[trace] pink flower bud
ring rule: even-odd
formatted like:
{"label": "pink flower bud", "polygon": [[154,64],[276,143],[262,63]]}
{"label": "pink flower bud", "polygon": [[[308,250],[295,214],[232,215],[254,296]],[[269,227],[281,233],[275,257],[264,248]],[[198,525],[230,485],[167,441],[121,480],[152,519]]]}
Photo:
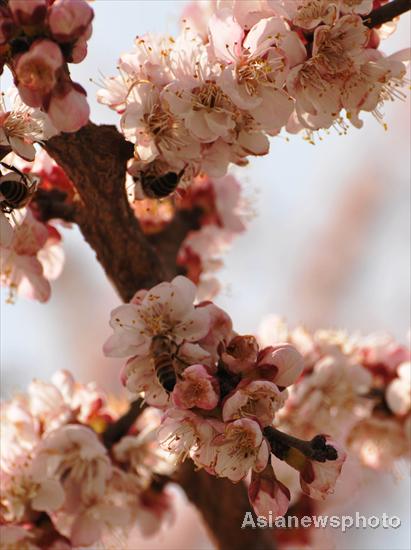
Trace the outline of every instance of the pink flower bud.
{"label": "pink flower bud", "polygon": [[9,7],[16,22],[21,25],[36,25],[42,23],[47,13],[47,5],[46,0],[9,0]]}
{"label": "pink flower bud", "polygon": [[85,39],[81,38],[76,41],[71,51],[71,54],[67,61],[73,63],[79,63],[84,60],[87,54],[87,42]]}
{"label": "pink flower bud", "polygon": [[41,107],[46,97],[53,89],[57,82],[57,72],[63,64],[63,57],[58,45],[51,41],[42,39],[33,43],[28,51],[19,57],[16,64],[15,69],[17,84],[21,97],[26,104],[32,107]]}
{"label": "pink flower bud", "polygon": [[75,132],[87,123],[89,119],[90,109],[86,97],[86,93],[80,85],[73,83],[65,83],[63,93],[59,92],[53,94],[48,105],[47,112],[52,122],[59,131],[66,132]]}
{"label": "pink flower bud", "polygon": [[282,516],[287,512],[290,500],[290,490],[276,478],[271,464],[269,464],[262,473],[252,472],[251,482],[248,489],[248,494],[250,502],[256,514],[263,516],[268,517],[270,512],[274,518]]}
{"label": "pink flower bud", "polygon": [[60,42],[70,42],[75,40],[80,37],[87,28],[92,20],[94,15],[93,10],[85,0],[77,0],[74,2],[71,0],[56,0],[51,6],[48,19],[50,31],[55,39]]}
{"label": "pink flower bud", "polygon": [[175,387],[172,395],[175,406],[184,409],[188,409],[196,407],[208,410],[212,410],[217,406],[219,399],[219,393],[218,382],[214,377],[210,375],[206,368],[202,365],[193,365],[185,369],[183,373],[183,380],[178,382]]}
{"label": "pink flower bud", "polygon": [[269,379],[281,387],[285,387],[290,385],[295,382],[303,370],[304,366],[303,356],[292,346],[288,344],[281,344],[274,347],[271,346],[261,351],[258,360],[258,365],[259,369],[267,366],[272,366],[276,368]]}

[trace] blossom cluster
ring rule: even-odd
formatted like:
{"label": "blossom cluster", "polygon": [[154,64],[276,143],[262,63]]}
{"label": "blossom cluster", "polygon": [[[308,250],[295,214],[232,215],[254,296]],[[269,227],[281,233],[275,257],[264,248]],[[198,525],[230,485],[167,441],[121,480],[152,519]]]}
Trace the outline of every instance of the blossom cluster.
{"label": "blossom cluster", "polygon": [[391,469],[396,461],[409,458],[411,424],[410,349],[386,334],[373,334],[369,336],[349,335],[344,332],[319,330],[311,333],[301,327],[290,331],[281,320],[268,318],[262,328],[260,338],[262,342],[271,339],[292,343],[304,356],[304,371],[290,391],[290,396],[278,419],[278,426],[302,437],[311,437],[319,427],[326,425],[330,434],[342,441],[365,466],[378,470]]}
{"label": "blossom cluster", "polygon": [[130,303],[119,307],[112,312],[110,324],[114,332],[103,347],[107,356],[129,357],[121,375],[123,383],[132,395],[143,396],[146,403],[164,411],[158,434],[160,445],[175,456],[177,463],[190,456],[197,468],[203,468],[210,474],[238,482],[252,472],[249,493],[250,502],[258,514],[269,509],[281,516],[286,512],[290,496],[288,489],[276,479],[274,467],[277,457],[299,471],[302,491],[315,498],[323,498],[332,492],[346,456],[339,446],[326,435],[317,435],[310,441],[292,439],[272,426],[277,413],[285,404],[288,394],[287,387],[295,381],[303,369],[303,358],[294,347],[286,343],[260,348],[255,337],[234,333],[230,316],[211,302],[201,302],[194,306],[196,286],[185,277],[178,276],[170,283],[164,282],[148,290],[139,290]]}
{"label": "blossom cluster", "polygon": [[38,108],[47,113],[57,130],[65,132],[74,132],[87,123],[89,116],[89,108],[86,98],[86,92],[79,84],[72,81],[66,63],[80,63],[87,55],[87,42],[91,35],[92,29],[93,10],[85,0],[10,0],[0,6],[0,73],[5,64],[10,68],[16,85],[25,104],[34,108]]}
{"label": "blossom cluster", "polygon": [[[3,182],[12,181],[23,186],[32,186],[35,192],[30,198],[31,201],[22,208],[13,209],[10,213],[0,212],[1,229],[0,234],[0,277],[1,285],[9,288],[8,302],[13,302],[17,294],[43,303],[49,299],[51,291],[50,282],[59,277],[64,263],[64,253],[61,242],[62,237],[55,225],[57,219],[43,221],[39,206],[43,191],[56,193],[65,197],[69,201],[73,199],[75,193],[73,185],[62,169],[43,151],[37,154],[33,163],[23,161],[13,154],[7,156],[5,165],[1,167],[0,185],[2,190]],[[9,162],[13,170],[6,168]],[[0,189],[0,200],[4,199]]]}
{"label": "blossom cluster", "polygon": [[8,302],[13,302],[16,294],[42,302],[49,300],[51,290],[50,282],[59,276],[64,262],[64,255],[61,245],[61,235],[53,225],[42,223],[36,220],[31,210],[27,208],[19,211],[19,215],[14,215],[11,221],[1,212],[0,251],[0,279],[1,285],[9,288]]}
{"label": "blossom cluster", "polygon": [[155,442],[155,432],[159,419],[153,410],[143,412],[128,432],[110,443],[103,436],[119,417],[119,411],[94,384],[80,384],[66,371],[59,371],[53,376],[51,384],[34,379],[26,394],[20,394],[1,404],[1,529],[2,548],[9,550],[19,548],[63,550],[107,543],[115,533],[126,540],[132,528],[137,525],[145,535],[151,535],[159,529],[162,521],[170,519],[172,512],[172,496],[159,485],[154,483],[156,476],[170,475],[173,466]]}
{"label": "blossom cluster", "polygon": [[232,174],[221,178],[212,178],[204,175],[194,178],[192,185],[185,189],[180,189],[174,195],[160,200],[145,198],[141,195],[139,183],[132,182],[128,179],[126,184],[135,214],[144,232],[149,235],[154,235],[180,223],[183,228],[187,227],[186,235],[177,253],[177,264],[184,273],[198,288],[198,295],[205,299],[212,298],[218,291],[220,287],[218,280],[213,274],[222,267],[222,256],[237,235],[241,234],[245,229],[247,220],[251,215],[249,202],[243,195],[243,191],[239,182]]}
{"label": "blossom cluster", "polygon": [[360,112],[369,111],[381,120],[379,107],[386,100],[401,96],[404,79],[406,54],[402,52],[386,57],[378,49],[381,31],[369,29],[363,19],[373,8],[374,2],[367,0],[359,2],[319,0],[260,0],[252,2],[241,0],[194,3],[186,9],[181,34],[176,38],[148,34],[136,38],[133,52],[121,55],[118,64],[119,75],[105,79],[104,86],[98,93],[98,100],[121,114],[120,127],[125,137],[134,144],[134,158],[129,168],[132,173],[151,179],[170,173],[178,174],[183,184],[202,172],[218,177],[225,174],[230,163],[245,165],[249,155],[265,155],[269,149],[268,136],[276,136],[284,127],[289,133],[304,130],[309,133],[334,126],[346,131],[343,115],[356,127],[361,127]]}

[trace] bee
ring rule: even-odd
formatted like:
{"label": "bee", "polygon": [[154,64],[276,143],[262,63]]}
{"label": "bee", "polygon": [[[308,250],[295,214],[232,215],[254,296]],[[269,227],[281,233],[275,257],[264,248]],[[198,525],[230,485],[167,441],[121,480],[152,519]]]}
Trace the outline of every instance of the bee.
{"label": "bee", "polygon": [[39,179],[23,173],[21,171],[4,163],[0,163],[5,167],[10,170],[10,171],[0,177],[0,210],[5,213],[10,213],[15,209],[19,209],[28,204],[36,190]]}
{"label": "bee", "polygon": [[177,187],[183,174],[184,170],[182,170],[178,173],[170,172],[158,176],[141,173],[141,187],[144,194],[147,198],[159,199],[164,198],[171,194]]}
{"label": "bee", "polygon": [[172,392],[177,381],[177,376],[175,366],[176,354],[178,350],[178,347],[173,340],[166,336],[161,334],[153,337],[151,342],[150,351],[157,378],[160,384],[168,393]]}

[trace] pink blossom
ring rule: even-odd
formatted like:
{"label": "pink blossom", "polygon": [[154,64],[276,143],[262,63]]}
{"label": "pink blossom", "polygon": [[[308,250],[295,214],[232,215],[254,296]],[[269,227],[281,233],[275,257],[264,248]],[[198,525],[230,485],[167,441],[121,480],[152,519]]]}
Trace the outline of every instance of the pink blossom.
{"label": "pink blossom", "polygon": [[382,365],[387,369],[389,373],[395,373],[397,366],[403,362],[410,360],[410,349],[396,341],[389,333],[375,333],[362,338],[357,342],[355,351],[358,356],[358,360],[371,370]]}
{"label": "pink blossom", "polygon": [[245,477],[251,468],[258,472],[263,470],[266,467],[269,456],[269,451],[267,442],[263,437],[259,424],[253,420],[247,418],[243,418],[226,424],[224,433],[216,437],[213,442],[215,455],[214,464],[214,470],[217,476],[226,477],[235,482],[239,481]]}
{"label": "pink blossom", "polygon": [[183,119],[185,126],[195,140],[204,143],[211,143],[219,138],[228,141],[232,140],[233,133],[235,126],[235,107],[227,96],[216,83],[215,79],[219,69],[209,62],[206,48],[199,40],[188,35],[182,35],[179,45],[181,49],[172,61],[172,69],[176,79],[164,88],[162,96],[172,113]]}
{"label": "pink blossom", "polygon": [[222,413],[223,419],[226,422],[241,418],[255,418],[262,427],[267,426],[272,424],[275,414],[284,404],[287,397],[287,392],[281,392],[275,384],[271,382],[263,380],[248,381],[245,379],[236,389],[232,394],[228,396],[224,402]]}
{"label": "pink blossom", "polygon": [[122,382],[128,390],[133,394],[143,394],[146,402],[150,405],[160,407],[165,407],[169,400],[169,396],[158,380],[152,360],[147,357],[136,356],[129,359],[124,368],[121,376]]}
{"label": "pink blossom", "polygon": [[367,43],[369,36],[369,29],[363,25],[362,19],[358,16],[352,15],[347,15],[338,20],[332,27],[325,25],[316,28],[314,33],[313,54],[306,62],[292,69],[287,79],[287,88],[290,94],[296,98],[296,110],[300,122],[307,127],[315,129],[321,127],[328,127],[336,118],[342,107],[341,98],[341,89],[346,78],[355,73],[360,65],[360,56]]}
{"label": "pink blossom", "polygon": [[187,410],[169,408],[166,412],[163,418],[162,423],[158,431],[158,440],[161,447],[175,456],[176,462],[181,462],[201,447],[200,431],[203,424],[207,425],[207,421]]}
{"label": "pink blossom", "polygon": [[243,30],[234,20],[228,10],[223,10],[212,17],[210,24],[210,40],[217,58],[228,63],[217,80],[222,89],[238,107],[248,110],[253,119],[268,133],[273,134],[286,123],[293,109],[293,100],[281,89],[287,73],[287,60],[282,50],[277,49],[278,41],[274,37],[286,34],[287,28],[280,18],[262,19],[250,30],[243,42]]}
{"label": "pink blossom", "polygon": [[272,16],[276,13],[280,13],[279,6],[282,2],[278,2],[271,0],[231,0],[232,11],[237,22],[247,30],[251,29],[256,24],[262,19]]}
{"label": "pink blossom", "polygon": [[399,423],[394,416],[390,417],[385,417],[373,416],[364,419],[357,423],[351,431],[347,440],[348,449],[357,456],[363,465],[374,470],[381,471],[395,471],[396,462],[404,458],[409,458],[410,454],[409,422]]}
{"label": "pink blossom", "polygon": [[65,82],[54,91],[47,106],[47,113],[55,126],[59,131],[66,132],[75,132],[87,123],[89,119],[90,109],[86,97],[86,92],[80,85],[70,82]]}
{"label": "pink blossom", "polygon": [[289,506],[290,498],[290,492],[288,488],[276,478],[271,463],[262,472],[258,473],[252,471],[251,480],[248,490],[249,499],[256,514],[266,517],[271,513],[274,518],[285,515]]}
{"label": "pink blossom", "polygon": [[33,144],[48,139],[57,133],[57,131],[48,119],[47,115],[36,109],[31,108],[27,106],[22,102],[17,89],[13,87],[8,90],[6,95],[10,98],[10,110],[5,112],[3,102],[0,102],[0,146],[10,147],[17,155],[28,161],[34,160],[35,154],[35,149]]}
{"label": "pink blossom", "polygon": [[170,283],[164,282],[154,287],[145,295],[140,304],[129,304],[121,306],[112,312],[110,324],[114,330],[114,334],[106,343],[104,349],[106,355],[122,357],[133,355],[143,356],[148,354],[152,337],[158,334],[168,335],[177,343],[198,341],[207,334],[209,327],[208,313],[202,308],[195,308],[193,304],[196,288],[186,277],[178,276]]}
{"label": "pink blossom", "polygon": [[220,345],[226,346],[231,339],[233,332],[232,320],[226,312],[211,302],[206,302],[199,305],[199,309],[204,309],[208,314],[210,323],[208,333],[200,339],[199,343],[203,349],[210,353],[210,354],[214,362],[217,358]]}
{"label": "pink blossom", "polygon": [[56,480],[45,477],[39,478],[36,474],[34,463],[29,454],[19,454],[15,459],[9,471],[1,471],[2,491],[2,505],[4,509],[3,515],[8,522],[19,522],[30,521],[33,511],[45,511],[49,513],[60,508],[64,502],[65,495],[60,485]]}
{"label": "pink blossom", "polygon": [[35,544],[35,538],[33,533],[21,526],[17,525],[0,525],[0,538],[3,550],[15,550],[17,547],[25,550],[40,550],[40,547]]}
{"label": "pink blossom", "polygon": [[108,77],[103,79],[104,87],[98,90],[97,95],[97,99],[100,103],[108,106],[119,113],[123,113],[125,109],[128,94],[128,90],[124,83],[124,79],[120,76],[115,77]]}
{"label": "pink blossom", "polygon": [[173,402],[176,407],[184,409],[189,409],[195,407],[202,409],[211,410],[217,406],[219,399],[219,389],[217,380],[212,376],[204,366],[199,365],[193,365],[185,369],[182,374],[182,380],[177,382],[172,394]]}
{"label": "pink blossom", "polygon": [[355,14],[366,15],[370,13],[374,6],[373,0],[357,0],[355,3],[350,0],[340,0],[339,5],[340,10],[344,14],[348,14],[353,13]]}
{"label": "pink blossom", "polygon": [[377,119],[382,122],[381,114],[379,114],[378,107],[384,99],[389,98],[393,99],[397,93],[397,89],[403,85],[406,69],[405,60],[410,58],[409,52],[403,56],[399,53],[383,58],[374,50],[367,50],[364,62],[360,67],[344,84],[342,92],[342,104],[347,111],[347,116],[352,124],[358,128],[362,127],[362,122],[358,116],[361,111],[372,112]]}
{"label": "pink blossom", "polygon": [[103,496],[106,483],[111,474],[111,465],[105,448],[98,439],[94,431],[84,426],[68,424],[50,433],[38,446],[33,462],[33,480],[56,479],[64,490],[72,492],[75,502],[71,505],[87,504]]}
{"label": "pink blossom", "polygon": [[386,401],[391,410],[397,415],[405,415],[411,410],[411,363],[408,361],[400,364],[397,369],[398,377],[393,380],[388,386],[386,392]]}
{"label": "pink blossom", "polygon": [[236,178],[230,174],[222,178],[212,180],[216,198],[216,205],[220,218],[222,226],[227,230],[235,232],[242,232],[245,228],[243,217],[244,201],[241,195],[242,189],[240,184]]}
{"label": "pink blossom", "polygon": [[46,226],[35,220],[29,210],[25,214],[22,222],[14,228],[12,241],[6,245],[7,241],[0,243],[2,252],[0,266],[1,270],[1,285],[10,287],[10,299],[12,300],[15,293],[43,302],[47,301],[50,295],[50,285],[48,280],[45,276],[44,269],[38,254],[42,248],[47,245],[49,234]]}
{"label": "pink blossom", "polygon": [[221,359],[230,371],[234,373],[245,373],[251,369],[256,363],[258,355],[258,345],[254,336],[249,335],[245,336],[237,335],[232,338],[225,349],[221,354]]}
{"label": "pink blossom", "polygon": [[157,156],[162,155],[171,169],[181,170],[189,159],[196,159],[200,153],[200,144],[192,139],[181,120],[172,115],[160,99],[159,95],[154,86],[146,81],[135,85],[131,91],[133,98],[133,103],[126,107],[121,120],[121,127],[126,138],[135,144],[135,157],[142,165],[152,162]]}
{"label": "pink blossom", "polygon": [[151,425],[147,425],[138,435],[128,435],[123,437],[113,448],[113,455],[117,461],[127,467],[128,470],[138,475],[140,485],[145,487],[150,484],[153,474],[167,475],[171,475],[174,469],[171,456],[157,445],[157,430],[158,426],[152,429]]}
{"label": "pink blossom", "polygon": [[324,462],[319,462],[315,460],[306,460],[304,467],[300,472],[300,478],[301,488],[303,492],[312,498],[317,499],[324,500],[328,495],[333,493],[335,485],[347,456],[340,446],[336,444],[334,440],[329,436],[325,436],[326,444],[332,447],[336,450],[337,458],[334,460],[327,460]]}
{"label": "pink blossom", "polygon": [[295,3],[296,10],[293,15],[292,20],[295,25],[308,30],[314,29],[321,24],[331,25],[335,23],[338,15],[338,6],[337,2],[333,3],[326,0],[301,0]]}
{"label": "pink blossom", "polygon": [[259,352],[257,368],[260,372],[264,372],[277,386],[286,387],[295,382],[302,372],[304,367],[303,357],[294,347],[288,344],[277,344],[275,347],[271,346],[264,349]]}
{"label": "pink blossom", "polygon": [[61,67],[63,63],[63,57],[60,49],[58,45],[50,40],[45,39],[41,39],[36,41],[31,45],[29,50],[21,55],[16,62],[15,69],[17,84],[21,97],[26,104],[32,107],[41,107],[47,95],[51,93],[57,82],[57,72]]}
{"label": "pink blossom", "polygon": [[50,30],[54,38],[59,42],[69,42],[77,38],[86,31],[93,18],[93,10],[85,0],[77,0],[74,2],[71,0],[57,0],[51,5],[48,16],[48,22]]}

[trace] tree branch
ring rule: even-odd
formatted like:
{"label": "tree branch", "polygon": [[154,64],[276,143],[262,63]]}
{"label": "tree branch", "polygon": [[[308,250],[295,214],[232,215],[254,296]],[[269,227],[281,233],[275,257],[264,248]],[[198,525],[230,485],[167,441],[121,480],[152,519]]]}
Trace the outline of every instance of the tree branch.
{"label": "tree branch", "polygon": [[191,210],[182,210],[176,211],[173,220],[161,231],[147,236],[147,238],[154,248],[163,262],[169,279],[173,278],[176,274],[181,272],[177,269],[176,262],[177,256],[182,244],[189,232],[200,228],[199,222],[202,212],[201,208],[195,208]]}
{"label": "tree branch", "polygon": [[[196,227],[195,213],[181,214],[158,235],[148,238],[144,235],[134,214],[128,203],[124,185],[127,160],[133,156],[133,144],[127,143],[114,126],[98,126],[90,123],[75,134],[62,134],[51,139],[45,145],[46,150],[66,172],[78,191],[81,203],[76,211],[76,220],[86,240],[95,251],[99,261],[124,301],[129,301],[137,290],[150,287],[177,274],[176,256],[182,241],[189,230]],[[245,550],[251,547],[257,550],[273,550],[275,546],[272,531],[259,529],[240,530],[245,513],[251,509],[244,483],[234,484],[225,479],[217,479],[203,471],[195,472],[191,463],[187,462],[181,467],[176,478],[192,502],[200,511],[217,547],[222,550]],[[133,410],[125,417],[131,421],[137,409],[132,405]]]}
{"label": "tree branch", "polygon": [[397,17],[411,9],[411,0],[392,0],[386,4],[372,11],[369,15],[365,17],[364,24],[370,28],[374,28],[392,20]]}
{"label": "tree branch", "polygon": [[129,408],[125,414],[121,416],[118,420],[109,426],[102,436],[104,445],[109,449],[116,443],[122,439],[122,437],[126,435],[135,422],[136,420],[146,407],[142,398],[131,401]]}
{"label": "tree branch", "polygon": [[126,161],[133,155],[132,144],[125,141],[115,127],[106,125],[100,126],[90,123],[76,133],[59,135],[49,140],[45,145],[46,150],[66,172],[78,191],[82,204],[76,220],[86,240],[94,250],[100,263],[124,300],[129,301],[138,289],[150,287],[165,279],[165,270],[158,256],[143,234],[137,220],[128,203],[125,190]]}
{"label": "tree branch", "polygon": [[228,479],[220,479],[210,475],[203,470],[195,471],[191,462],[187,461],[182,464],[174,478],[184,489],[188,498],[197,508],[201,513],[213,541],[219,550],[275,550],[275,543],[273,531],[269,529],[261,529],[241,528],[246,512],[251,512],[255,516],[250,505],[245,485],[241,482],[234,484]]}
{"label": "tree branch", "polygon": [[82,206],[74,202],[70,203],[66,202],[67,194],[64,192],[57,189],[47,190],[41,188],[37,190],[31,203],[31,207],[35,210],[39,220],[45,223],[53,219],[60,219],[67,222],[76,222],[78,217],[78,209]]}

